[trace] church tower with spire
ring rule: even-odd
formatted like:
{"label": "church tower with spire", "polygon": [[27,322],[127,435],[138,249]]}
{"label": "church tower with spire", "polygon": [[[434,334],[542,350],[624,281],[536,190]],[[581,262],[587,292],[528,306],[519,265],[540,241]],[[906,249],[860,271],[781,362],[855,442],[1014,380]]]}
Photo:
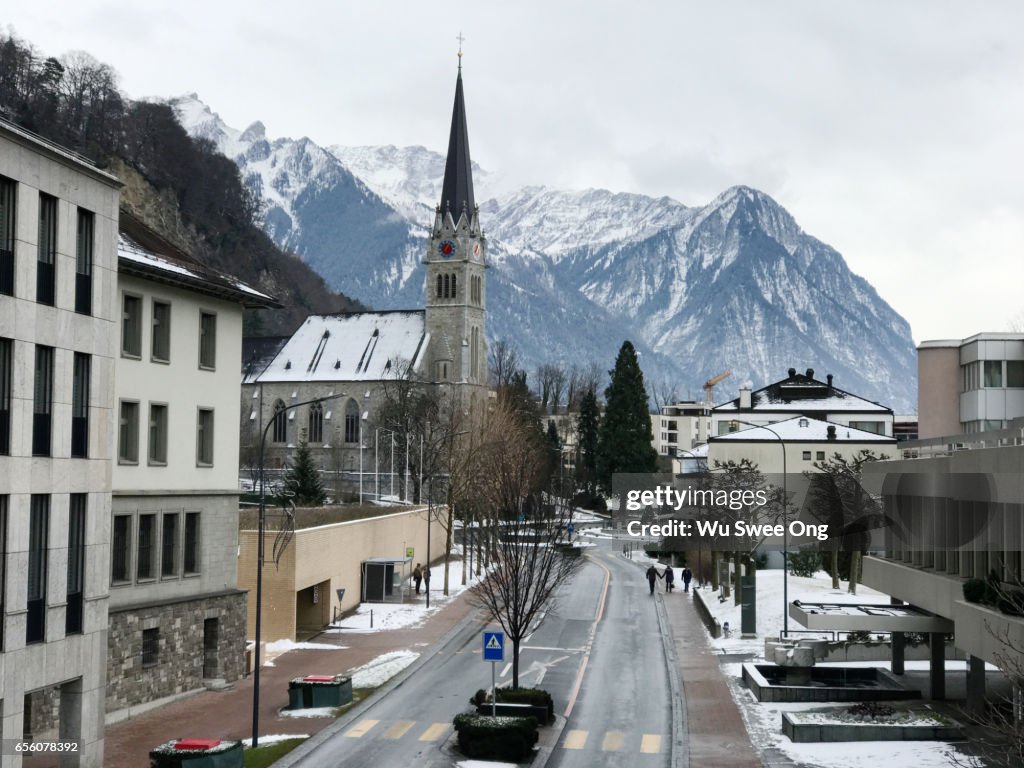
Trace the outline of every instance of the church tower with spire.
{"label": "church tower with spire", "polygon": [[485,277],[487,242],[480,225],[478,208],[475,203],[463,87],[460,50],[458,71],[448,150],[441,197],[437,208],[425,255],[426,285],[425,324],[429,337],[429,378],[440,383],[487,385],[487,365],[485,335],[486,282]]}

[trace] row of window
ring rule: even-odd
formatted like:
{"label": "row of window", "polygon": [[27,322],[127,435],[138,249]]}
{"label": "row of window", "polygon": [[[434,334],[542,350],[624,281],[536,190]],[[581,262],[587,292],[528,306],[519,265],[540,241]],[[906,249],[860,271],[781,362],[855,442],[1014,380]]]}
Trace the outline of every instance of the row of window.
{"label": "row of window", "polygon": [[1024,360],[982,360],[961,365],[961,392],[965,392],[985,388],[1024,388]]}
{"label": "row of window", "polygon": [[[51,456],[52,452],[55,348],[43,345],[35,345],[34,364],[32,427],[32,456]],[[87,458],[89,438],[89,395],[91,379],[91,355],[75,351],[73,355],[72,372],[71,458]],[[9,455],[11,450],[11,418],[14,363],[14,340],[0,338],[0,455]]]}
{"label": "row of window", "polygon": [[[141,296],[125,293],[122,299],[122,322],[121,355],[139,360],[142,356],[143,316],[143,300]],[[152,299],[150,320],[151,330],[150,356],[152,361],[160,363],[171,363],[171,306],[169,302]],[[200,310],[199,322],[198,364],[200,369],[216,370],[216,325],[217,317],[215,313]]]}
{"label": "row of window", "polygon": [[[140,401],[121,399],[119,412],[118,459],[120,464],[138,464],[140,459]],[[151,466],[167,466],[169,404],[160,402],[150,402],[147,436],[147,463]],[[198,407],[196,419],[196,464],[204,468],[214,464],[214,409]]]}
{"label": "row of window", "polygon": [[[27,616],[26,625],[26,644],[44,642],[46,634],[51,496],[47,494],[33,494],[30,498],[26,601]],[[77,493],[69,495],[69,510],[67,536],[67,557],[65,635],[81,634],[83,625],[83,607],[85,564],[85,537],[88,494]],[[7,594],[6,566],[9,549],[9,496],[0,495],[0,618],[7,612],[4,603]],[[4,648],[3,623],[0,620],[0,649]]]}
{"label": "row of window", "polygon": [[[436,288],[435,292],[437,298],[458,298],[457,281],[457,274],[453,273],[446,273],[444,274],[438,274],[436,278]],[[470,303],[481,306],[483,302],[483,278],[478,275],[470,275]]]}
{"label": "row of window", "polygon": [[[329,412],[325,414],[321,403],[313,403],[307,411],[307,421],[306,438],[309,443],[324,443],[324,424],[325,418],[329,418]],[[351,399],[346,402],[344,417],[344,433],[343,438],[345,443],[358,443],[360,438],[360,415],[358,403]],[[282,399],[278,399],[274,404],[273,426],[271,430],[272,443],[288,443],[287,412],[287,407]]]}
{"label": "row of window", "polygon": [[200,512],[165,511],[160,513],[114,514],[111,544],[111,582],[114,586],[166,579],[174,579],[200,574],[200,543],[201,527]]}
{"label": "row of window", "polygon": [[[57,278],[58,198],[39,192],[39,203],[36,274],[36,302],[50,306],[55,306]],[[14,260],[17,207],[17,182],[0,176],[0,294],[15,296],[15,269]],[[92,283],[95,223],[93,212],[77,207],[76,256],[74,311],[86,315],[92,313]]]}

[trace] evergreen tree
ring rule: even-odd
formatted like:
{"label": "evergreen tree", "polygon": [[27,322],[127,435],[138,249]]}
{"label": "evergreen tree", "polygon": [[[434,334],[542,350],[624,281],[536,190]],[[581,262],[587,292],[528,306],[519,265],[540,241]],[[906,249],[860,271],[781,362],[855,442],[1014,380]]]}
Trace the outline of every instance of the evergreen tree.
{"label": "evergreen tree", "polygon": [[298,506],[320,506],[324,504],[326,497],[319,471],[315,464],[304,433],[303,433],[294,457],[287,470],[284,479],[285,490],[291,494],[294,502]]}
{"label": "evergreen tree", "polygon": [[580,401],[579,413],[577,417],[578,455],[576,464],[578,481],[589,493],[593,493],[597,474],[597,457],[600,421],[600,415],[594,387],[587,387]]}
{"label": "evergreen tree", "polygon": [[545,439],[548,460],[547,463],[548,487],[553,487],[554,482],[557,482],[560,478],[561,456],[561,440],[559,436],[556,424],[553,419],[549,419]]}
{"label": "evergreen tree", "polygon": [[607,491],[611,490],[612,476],[616,473],[652,473],[657,471],[657,453],[652,445],[653,434],[646,389],[634,346],[628,340],[623,343],[618,354],[609,385],[605,391],[606,408],[599,432],[597,456],[597,479],[600,486]]}

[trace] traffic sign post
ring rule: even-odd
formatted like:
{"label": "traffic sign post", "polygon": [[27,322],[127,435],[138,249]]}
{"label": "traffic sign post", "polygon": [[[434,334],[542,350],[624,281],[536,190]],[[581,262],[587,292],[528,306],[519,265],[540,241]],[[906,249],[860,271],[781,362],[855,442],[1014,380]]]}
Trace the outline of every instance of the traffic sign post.
{"label": "traffic sign post", "polygon": [[496,663],[504,660],[505,636],[503,632],[497,631],[483,631],[483,660],[491,662],[492,668],[492,716],[496,716]]}

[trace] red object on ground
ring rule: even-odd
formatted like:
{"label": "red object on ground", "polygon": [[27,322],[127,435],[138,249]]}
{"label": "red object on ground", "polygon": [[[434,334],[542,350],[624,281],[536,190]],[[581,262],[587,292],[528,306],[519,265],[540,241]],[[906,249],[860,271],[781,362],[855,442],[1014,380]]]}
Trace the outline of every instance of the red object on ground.
{"label": "red object on ground", "polygon": [[206,750],[217,746],[221,744],[221,740],[215,739],[180,739],[175,744],[175,750]]}
{"label": "red object on ground", "polygon": [[310,675],[303,678],[303,682],[334,682],[336,678],[334,675]]}

